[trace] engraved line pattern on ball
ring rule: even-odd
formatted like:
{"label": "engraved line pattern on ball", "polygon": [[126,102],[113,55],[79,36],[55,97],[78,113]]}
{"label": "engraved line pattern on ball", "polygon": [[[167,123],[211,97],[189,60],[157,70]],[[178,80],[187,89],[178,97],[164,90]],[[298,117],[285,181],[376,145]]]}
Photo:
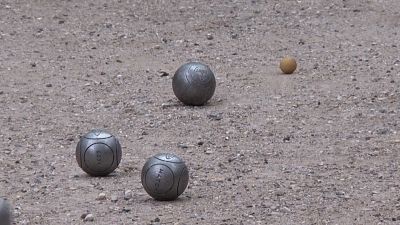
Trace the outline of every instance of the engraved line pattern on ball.
{"label": "engraved line pattern on ball", "polygon": [[165,155],[166,159],[169,159],[167,160],[174,158],[174,156],[168,153],[166,154]]}
{"label": "engraved line pattern on ball", "polygon": [[121,160],[122,154],[122,150],[119,142],[117,138],[110,133],[106,131],[98,129],[94,129],[82,136],[81,136],[76,148],[76,159],[78,163],[79,167],[87,173],[92,176],[105,176],[109,174],[115,170],[118,166]]}
{"label": "engraved line pattern on ball", "polygon": [[[103,156],[102,151],[101,151],[97,149],[94,150],[96,157],[96,163],[98,166],[102,166],[103,164]],[[87,153],[91,147],[98,144],[107,146],[110,151],[112,152],[112,148],[108,145],[104,143],[98,142],[92,144],[85,149],[84,156],[86,156]],[[114,159],[114,154],[112,154],[112,159],[110,163],[111,163],[108,167],[103,170],[97,171],[99,170],[94,170],[98,172],[103,172],[108,170],[112,165],[114,163],[115,157]],[[83,157],[83,162],[86,163],[86,158],[87,157]],[[88,168],[92,170],[94,169]]]}
{"label": "engraved line pattern on ball", "polygon": [[141,181],[144,188],[147,193],[152,197],[157,200],[168,200],[166,201],[174,200],[180,196],[183,193],[187,186],[189,178],[187,167],[183,160],[178,156],[174,154],[170,153],[160,153],[149,158],[144,165],[142,169],[141,176]]}
{"label": "engraved line pattern on ball", "polygon": [[179,164],[183,164],[186,162],[182,161],[176,162],[171,161],[171,159],[175,159],[182,160],[177,157],[172,155],[166,155],[166,157],[165,157],[167,160],[157,157],[159,156],[154,156],[154,158],[158,159],[158,160],[170,163]]}
{"label": "engraved line pattern on ball", "polygon": [[157,181],[154,183],[155,187],[155,191],[156,193],[160,193],[159,188],[161,182],[162,174],[164,171],[161,167],[158,172],[155,180]]}
{"label": "engraved line pattern on ball", "polygon": [[[163,186],[161,186],[161,182],[170,181],[174,181],[175,177],[175,176],[172,170],[168,166],[161,164],[155,164],[146,170],[144,180],[145,178],[145,183],[148,188],[153,189],[147,182],[150,181],[154,186],[154,192],[159,195],[162,195],[169,192],[173,187],[174,186],[173,182],[169,185],[167,190],[160,190],[160,188],[165,188],[163,184]],[[169,176],[165,173],[167,173],[169,172],[173,179],[169,179],[165,180],[163,175]],[[155,169],[159,167],[156,172],[156,174],[153,174],[151,170]],[[153,177],[155,182],[151,181]],[[147,179],[150,178],[150,180]]]}
{"label": "engraved line pattern on ball", "polygon": [[187,81],[190,85],[197,86],[204,86],[210,82],[211,78],[211,77],[206,75],[207,71],[203,69],[196,65],[191,65],[185,72],[185,77]]}

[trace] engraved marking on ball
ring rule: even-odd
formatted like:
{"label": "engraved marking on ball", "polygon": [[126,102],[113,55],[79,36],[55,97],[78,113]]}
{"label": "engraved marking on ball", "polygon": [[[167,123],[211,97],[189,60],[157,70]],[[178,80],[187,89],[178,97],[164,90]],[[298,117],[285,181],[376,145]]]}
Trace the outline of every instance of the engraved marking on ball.
{"label": "engraved marking on ball", "polygon": [[[103,143],[94,143],[88,147],[85,151],[84,156],[84,162],[86,167],[93,171],[100,172],[106,171],[110,168],[111,168],[114,162],[115,158],[115,156],[111,147]],[[97,149],[100,147],[104,147],[106,148]]]}
{"label": "engraved marking on ball", "polygon": [[201,67],[194,66],[193,69],[193,70],[197,76],[195,77],[199,78],[199,80],[203,83],[207,83],[209,79],[210,78],[206,75],[207,71],[203,69],[199,68]]}
{"label": "engraved marking on ball", "polygon": [[168,166],[160,164],[156,164],[152,166],[146,171],[145,175],[145,179],[146,185],[153,193],[160,194],[168,193],[173,187],[174,185],[173,181],[174,183],[175,176],[173,172]]}
{"label": "engraved marking on ball", "polygon": [[174,158],[174,156],[170,154],[166,154],[165,157],[166,155],[166,159],[169,159],[167,160]]}
{"label": "engraved marking on ball", "polygon": [[200,67],[196,65],[192,65],[187,69],[185,73],[185,77],[187,81],[190,85],[199,86],[203,86],[209,83],[212,77],[207,75],[207,70]]}
{"label": "engraved marking on ball", "polygon": [[94,129],[81,137],[77,145],[76,150],[76,159],[80,167],[87,173],[93,176],[105,176],[114,171],[118,166],[120,162],[122,154],[120,144],[117,138],[111,134],[103,130],[98,129]]}
{"label": "engraved marking on ball", "polygon": [[148,159],[142,169],[141,176],[141,181],[144,188],[147,193],[152,197],[157,200],[174,200],[179,197],[179,195],[183,193],[187,186],[189,178],[189,174],[186,166],[183,160],[179,157],[173,154],[169,153],[160,153]]}
{"label": "engraved marking on ball", "polygon": [[96,150],[96,153],[97,165],[101,165],[102,157],[102,153],[100,151]]}
{"label": "engraved marking on ball", "polygon": [[155,191],[158,192],[159,192],[158,189],[160,185],[162,176],[164,170],[161,168],[160,168],[156,178],[156,181],[154,185],[155,185]]}

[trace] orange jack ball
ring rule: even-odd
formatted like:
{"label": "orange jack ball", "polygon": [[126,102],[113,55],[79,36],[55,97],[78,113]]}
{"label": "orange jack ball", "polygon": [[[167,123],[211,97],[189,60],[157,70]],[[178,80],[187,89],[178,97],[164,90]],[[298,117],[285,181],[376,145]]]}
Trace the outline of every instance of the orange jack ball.
{"label": "orange jack ball", "polygon": [[280,65],[280,69],[281,69],[283,73],[287,74],[291,74],[296,70],[297,66],[296,60],[294,58],[290,57],[285,57],[281,60]]}

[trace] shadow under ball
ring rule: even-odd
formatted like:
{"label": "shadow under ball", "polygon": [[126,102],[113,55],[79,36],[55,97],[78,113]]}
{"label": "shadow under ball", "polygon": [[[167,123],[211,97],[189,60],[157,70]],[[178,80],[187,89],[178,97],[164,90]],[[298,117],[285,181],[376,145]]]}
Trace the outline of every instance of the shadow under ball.
{"label": "shadow under ball", "polygon": [[11,225],[12,219],[12,217],[9,203],[4,199],[2,198],[0,198],[0,225]]}
{"label": "shadow under ball", "polygon": [[214,74],[208,66],[201,63],[195,62],[191,62],[183,65],[175,72],[172,83],[173,91],[176,97],[182,102],[187,105],[192,105],[197,106],[204,105],[213,95],[215,91],[216,86],[216,82]]}
{"label": "shadow under ball", "polygon": [[141,181],[144,188],[147,193],[152,197],[157,200],[165,201],[169,201],[177,199],[185,190],[188,184],[189,179],[189,175],[187,167],[183,160],[179,157],[175,155],[166,153],[160,153],[148,159],[142,169],[141,176]]}
{"label": "shadow under ball", "polygon": [[79,165],[84,171],[90,175],[95,176],[105,176],[109,174],[115,170],[118,166],[121,160],[122,153],[121,146],[117,138],[111,134],[105,131],[101,130],[93,130],[83,136],[82,136],[76,147],[76,159]]}

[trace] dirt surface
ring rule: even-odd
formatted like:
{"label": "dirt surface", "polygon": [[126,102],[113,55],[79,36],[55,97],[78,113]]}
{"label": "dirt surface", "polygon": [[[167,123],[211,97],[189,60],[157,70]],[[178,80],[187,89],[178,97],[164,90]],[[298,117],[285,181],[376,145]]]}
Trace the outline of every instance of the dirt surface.
{"label": "dirt surface", "polygon": [[[68,225],[75,224],[400,224],[399,126],[400,96],[400,0],[346,0],[262,1],[258,0],[116,1],[43,0],[23,1],[1,0],[0,8],[0,195],[8,198],[13,204],[16,224]],[[146,158],[160,152],[173,152],[184,158],[190,169],[189,187],[176,202],[156,202],[147,195],[140,182],[140,172]],[[112,176],[101,178],[88,177],[77,165],[74,153],[79,137],[93,128],[104,128],[119,137],[123,150],[121,165]],[[209,64],[217,76],[217,92],[205,107],[190,107],[182,105],[172,93],[171,79],[178,66],[193,59]],[[283,75],[279,70],[279,61],[285,54],[297,58],[298,70],[292,75]],[[83,222],[81,214],[93,213],[94,222]],[[130,189],[133,197],[124,199],[124,193]],[[95,200],[101,192],[106,195],[106,200]]]}

